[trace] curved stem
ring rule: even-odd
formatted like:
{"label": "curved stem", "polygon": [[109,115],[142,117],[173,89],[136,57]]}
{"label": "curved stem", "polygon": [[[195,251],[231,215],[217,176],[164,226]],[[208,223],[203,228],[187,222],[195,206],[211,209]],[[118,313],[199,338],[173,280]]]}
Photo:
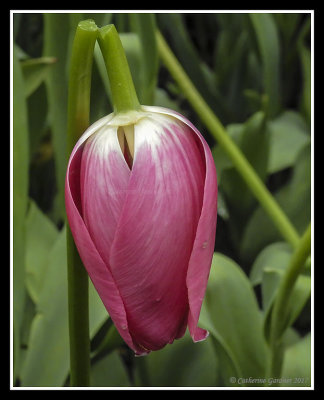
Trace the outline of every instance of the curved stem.
{"label": "curved stem", "polygon": [[290,263],[280,283],[273,307],[270,329],[270,343],[271,357],[269,366],[268,377],[275,378],[280,377],[283,357],[283,351],[281,339],[285,328],[285,324],[288,317],[287,313],[289,309],[289,305],[290,297],[297,279],[302,270],[311,250],[311,226],[310,224],[300,240],[299,244],[291,259]]}
{"label": "curved stem", "polygon": [[[77,250],[70,230],[67,223],[67,248],[68,282],[69,325],[70,347],[70,386],[90,386],[90,351],[89,328],[88,282],[88,275],[82,263]],[[69,87],[68,111],[67,151],[69,156],[77,140],[89,125],[90,98],[91,78],[94,45],[97,37],[97,27],[93,21],[89,20],[80,22],[77,28],[73,44],[70,68]]]}
{"label": "curved stem", "polygon": [[242,177],[252,192],[258,200],[284,238],[295,247],[299,244],[299,236],[296,230],[271,194],[241,151],[232,140],[227,133],[224,127],[194,86],[182,67],[173,54],[161,34],[157,31],[157,40],[160,56],[163,62],[202,121],[212,135],[223,148]]}
{"label": "curved stem", "polygon": [[109,79],[115,113],[120,113],[138,109],[140,108],[140,104],[138,100],[134,85],[124,50],[119,36],[114,25],[110,24],[99,29],[98,42],[103,55]]}

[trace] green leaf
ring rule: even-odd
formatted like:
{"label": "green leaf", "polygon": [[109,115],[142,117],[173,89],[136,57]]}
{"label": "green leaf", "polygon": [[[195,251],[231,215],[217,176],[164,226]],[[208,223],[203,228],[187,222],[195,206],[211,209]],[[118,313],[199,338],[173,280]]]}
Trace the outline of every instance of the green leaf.
{"label": "green leaf", "polygon": [[269,122],[270,146],[268,170],[268,173],[275,173],[285,168],[292,167],[295,163],[298,155],[304,146],[310,143],[310,138],[309,131],[305,122],[301,115],[293,111],[285,111],[275,119]]}
{"label": "green leaf", "polygon": [[[284,270],[266,267],[263,271],[262,284],[262,296],[264,315],[264,321],[265,337],[268,338],[270,326],[271,312],[273,304],[278,288],[281,279],[284,273]],[[311,278],[308,276],[300,275],[297,280],[292,292],[290,302],[287,306],[287,321],[283,321],[282,328],[282,333],[293,324],[303,309],[310,297],[311,291]]]}
{"label": "green leaf", "polygon": [[[305,121],[301,115],[295,111],[287,110],[274,119],[267,122],[268,136],[268,153],[267,174],[274,173],[286,168],[294,166],[298,155],[304,147],[310,143],[310,139],[309,130]],[[222,171],[232,167],[232,162],[220,146],[216,145],[212,150],[213,155],[218,173],[220,176],[219,183],[222,179]],[[227,132],[236,143],[242,148],[243,133],[247,123],[244,124],[229,124],[226,128]],[[246,135],[246,147],[249,147],[249,140],[252,144],[251,148],[253,152],[256,147],[253,143],[253,134],[249,139],[249,134]],[[261,159],[262,154],[255,152]],[[261,115],[256,113],[255,116]]]}
{"label": "green leaf", "polygon": [[65,229],[60,234],[51,250],[48,254],[48,264],[37,306],[37,313],[33,321],[31,329],[28,350],[20,377],[22,386],[62,386],[66,378],[69,367],[69,351],[67,317],[67,298],[66,294],[67,290],[66,269],[66,246]]}
{"label": "green leaf", "polygon": [[[217,341],[219,346],[223,346],[223,353],[226,353],[227,360],[225,360],[226,370],[221,370],[225,384],[231,386],[230,377],[235,375],[228,376],[228,370],[232,374],[233,366],[236,366],[238,375],[235,377],[260,377],[264,376],[267,359],[268,355],[266,343],[263,336],[262,325],[262,317],[251,285],[247,277],[238,265],[231,259],[219,253],[215,253],[213,259],[211,272],[208,284],[204,306],[206,308],[209,319],[202,317],[199,324],[207,328],[212,325],[211,333]],[[223,363],[223,354],[216,349],[218,358],[221,366]],[[229,362],[228,357],[232,359],[232,368]]]}
{"label": "green leaf", "polygon": [[13,154],[13,210],[13,293],[13,312],[14,342],[14,379],[19,371],[20,364],[19,360],[20,356],[20,332],[24,309],[25,295],[25,219],[27,211],[28,201],[28,191],[29,179],[28,175],[29,163],[29,149],[27,112],[25,94],[24,82],[20,63],[18,59],[16,47],[14,43],[13,48],[13,148],[12,146]]}
{"label": "green leaf", "polygon": [[[40,256],[47,259],[46,270],[41,272],[42,280],[41,285],[37,286],[37,295],[36,314],[31,326],[28,347],[20,377],[22,386],[62,386],[67,378],[69,367],[69,341],[68,318],[67,289],[66,233],[64,228],[58,235],[52,246],[47,252],[47,258],[44,251]],[[89,291],[89,301],[90,337],[94,336],[107,317],[107,313],[96,291],[90,282]],[[32,229],[35,236],[32,240],[36,243],[36,229],[41,219],[47,224],[44,220],[45,216],[36,215],[34,221],[38,222]],[[38,240],[48,246],[49,242],[42,238],[44,230],[38,230]],[[51,235],[47,231],[47,238]],[[31,283],[35,286],[35,280]]]}
{"label": "green leaf", "polygon": [[250,281],[253,286],[261,284],[262,280],[263,270],[267,267],[278,269],[285,269],[288,264],[292,254],[292,248],[288,243],[284,242],[277,242],[271,244],[263,249],[259,254],[255,260],[251,268],[250,275]]}
{"label": "green leaf", "polygon": [[[310,220],[311,192],[311,158],[310,145],[306,145],[299,153],[295,163],[292,176],[289,182],[275,193],[274,196],[280,206],[294,225],[298,232],[301,233],[305,230]],[[260,205],[253,213],[246,225],[240,246],[240,253],[245,262],[252,262],[258,253],[268,244],[282,240],[281,236],[268,216],[264,211]]]}
{"label": "green leaf", "polygon": [[295,386],[306,387],[311,386],[311,334],[307,334],[306,336],[299,341],[293,345],[287,348],[284,357],[282,375],[282,381],[281,386],[288,386],[297,387]]}
{"label": "green leaf", "polygon": [[24,77],[25,83],[25,93],[26,97],[30,96],[39,86],[44,80],[48,73],[49,69],[57,60],[53,57],[41,57],[39,58],[28,59],[21,62],[22,69]]}
{"label": "green leaf", "polygon": [[147,357],[135,358],[136,378],[136,386],[171,387],[205,387],[218,385],[217,376],[217,365],[216,358],[213,352],[213,347],[212,342],[209,338],[203,342],[193,343],[188,331],[185,336],[179,340],[173,341],[175,342],[158,351],[150,353]]}
{"label": "green leaf", "polygon": [[58,237],[59,232],[53,223],[43,214],[34,201],[30,201],[30,205],[26,221],[26,253],[25,257],[26,263],[26,286],[30,296],[36,305],[39,300],[39,296],[42,290],[44,279],[48,265],[48,255]]}
{"label": "green leaf", "polygon": [[231,382],[230,379],[232,377],[237,377],[242,376],[242,372],[233,353],[217,330],[216,330],[211,318],[210,314],[205,301],[202,306],[200,315],[199,324],[209,331],[212,342],[214,351],[216,355],[218,362],[221,366],[218,372],[218,380],[220,386],[237,386],[235,382]]}
{"label": "green leaf", "polygon": [[117,352],[112,352],[92,366],[91,367],[91,385],[94,387],[124,387],[129,386],[129,381],[125,367],[120,357]]}
{"label": "green leaf", "polygon": [[269,116],[271,117],[276,115],[280,109],[281,104],[280,93],[280,44],[278,31],[272,14],[260,13],[250,13],[249,15],[254,31],[263,68],[264,90],[268,97],[269,101],[268,100]]}

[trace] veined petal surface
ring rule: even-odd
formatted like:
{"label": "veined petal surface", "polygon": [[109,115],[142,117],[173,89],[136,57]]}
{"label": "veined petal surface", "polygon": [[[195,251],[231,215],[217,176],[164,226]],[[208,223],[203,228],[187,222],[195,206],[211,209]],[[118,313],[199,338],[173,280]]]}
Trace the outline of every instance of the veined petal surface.
{"label": "veined petal surface", "polygon": [[130,170],[122,153],[118,139],[116,127],[104,126],[86,141],[82,156],[80,181],[81,185],[81,194],[83,219],[93,240],[96,245],[98,251],[107,265],[109,265],[109,257],[110,249],[114,239],[115,232],[121,213],[127,192],[130,174]]}
{"label": "veined petal surface", "polygon": [[188,296],[186,284],[187,269],[195,237],[203,200],[205,165],[195,137],[191,129],[175,118],[157,114],[147,116],[135,124],[135,149],[133,166],[129,180],[127,194],[123,206],[110,255],[111,270],[124,302],[130,331],[135,342],[150,350],[156,350],[184,334],[188,312]]}
{"label": "veined petal surface", "polygon": [[78,141],[71,154],[68,165],[67,170],[65,186],[65,198],[66,210],[70,228],[79,253],[85,267],[97,291],[116,327],[127,344],[131,348],[138,354],[148,353],[135,344],[129,332],[126,313],[123,302],[115,282],[112,276],[108,265],[104,261],[97,249],[96,245],[90,235],[82,217],[82,208],[80,182],[81,163],[84,144],[89,137],[97,131],[100,127],[108,122],[111,117],[109,116],[98,121],[87,130]]}
{"label": "veined petal surface", "polygon": [[189,263],[186,283],[188,290],[189,311],[188,320],[188,325],[190,333],[194,341],[199,341],[204,340],[209,333],[197,326],[201,308],[207,285],[215,243],[217,215],[217,193],[218,195],[216,168],[210,149],[204,138],[195,126],[187,119],[182,115],[172,110],[161,107],[152,107],[144,106],[143,109],[148,112],[158,112],[162,114],[172,116],[179,119],[189,127],[199,140],[201,145],[205,166],[205,175],[203,193],[203,202],[193,247]]}

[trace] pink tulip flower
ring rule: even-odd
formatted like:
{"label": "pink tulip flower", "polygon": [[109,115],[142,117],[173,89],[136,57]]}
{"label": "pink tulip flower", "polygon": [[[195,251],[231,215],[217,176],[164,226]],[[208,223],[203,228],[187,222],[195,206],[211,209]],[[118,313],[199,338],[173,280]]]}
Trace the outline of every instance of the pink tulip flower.
{"label": "pink tulip flower", "polygon": [[197,325],[207,284],[215,242],[217,207],[217,182],[215,165],[209,147],[200,133],[185,117],[171,110],[159,107],[141,106],[141,110],[122,114],[111,114],[99,120],[87,129],[75,146],[68,163],[65,192],[67,217],[79,254],[100,297],[122,338],[139,355],[159,349],[183,336],[187,326],[194,342],[204,340],[209,333]]}

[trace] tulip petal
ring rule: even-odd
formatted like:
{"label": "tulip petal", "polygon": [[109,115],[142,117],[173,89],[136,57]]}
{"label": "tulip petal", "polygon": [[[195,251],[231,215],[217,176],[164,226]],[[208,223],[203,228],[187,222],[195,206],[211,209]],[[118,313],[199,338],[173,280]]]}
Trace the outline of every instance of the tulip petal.
{"label": "tulip petal", "polygon": [[101,299],[120,334],[129,347],[133,349],[138,354],[145,354],[147,352],[135,344],[128,330],[128,323],[125,308],[118,289],[111,273],[109,266],[104,262],[95,245],[81,216],[80,177],[81,161],[84,142],[100,127],[109,121],[109,116],[100,120],[89,128],[79,140],[76,145],[70,157],[67,170],[65,186],[65,192],[66,210],[70,228],[74,238],[76,246],[85,267]]}
{"label": "tulip petal", "polygon": [[117,136],[117,127],[104,126],[93,135],[85,144],[82,156],[81,169],[81,194],[83,219],[91,237],[94,242],[99,253],[106,264],[109,265],[109,253],[126,196],[130,174],[130,170],[123,155]]}
{"label": "tulip petal", "polygon": [[134,341],[146,349],[157,350],[184,334],[188,313],[188,298],[186,284],[187,268],[191,253],[201,209],[205,168],[202,157],[191,129],[176,119],[155,114],[154,118],[148,116],[140,120],[135,126],[135,146],[134,161],[128,185],[128,191],[111,250],[110,261],[111,270],[125,305],[130,331]]}
{"label": "tulip petal", "polygon": [[217,180],[215,164],[209,147],[202,135],[192,123],[180,114],[168,109],[160,107],[151,107],[143,106],[144,111],[158,112],[178,118],[194,131],[200,141],[203,150],[206,174],[205,176],[203,202],[195,239],[188,267],[187,282],[189,306],[188,326],[191,336],[195,342],[203,340],[207,337],[208,332],[202,329],[197,326],[201,308],[207,285],[214,249],[216,231],[217,209]]}

